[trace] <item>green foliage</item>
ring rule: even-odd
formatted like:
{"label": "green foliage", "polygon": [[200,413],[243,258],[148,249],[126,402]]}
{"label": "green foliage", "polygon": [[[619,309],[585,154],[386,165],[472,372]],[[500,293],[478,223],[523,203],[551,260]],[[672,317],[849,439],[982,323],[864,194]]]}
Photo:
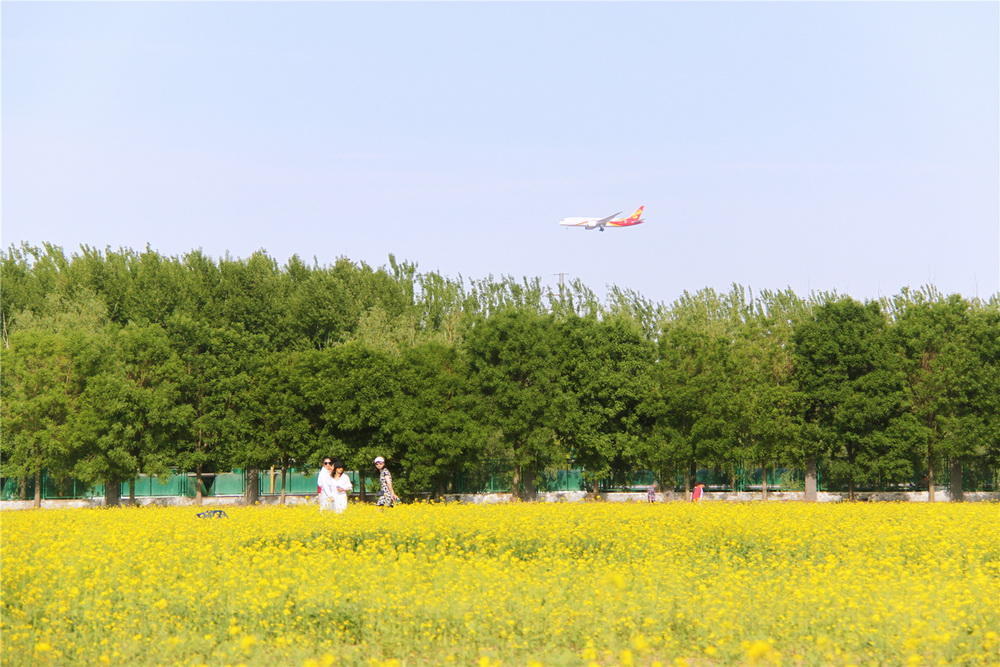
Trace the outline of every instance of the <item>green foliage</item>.
{"label": "green foliage", "polygon": [[902,419],[905,402],[904,374],[889,344],[888,324],[878,303],[861,304],[848,297],[820,305],[815,309],[813,317],[797,326],[793,335],[796,381],[805,398],[806,418],[815,427],[811,432],[816,438],[809,453],[830,456],[832,473],[845,477],[852,493],[857,482],[869,480],[879,469],[897,473],[906,467],[900,452],[906,450],[908,442],[902,448],[894,446],[900,439],[909,440],[914,433]]}
{"label": "green foliage", "polygon": [[727,371],[726,366],[731,345],[731,315],[722,298],[712,290],[705,290],[694,295],[685,294],[674,304],[663,321],[658,339],[658,356],[653,372],[652,393],[641,409],[651,426],[650,438],[645,442],[641,459],[645,465],[654,471],[661,483],[667,483],[678,473],[685,473],[690,478],[699,463],[715,463],[726,460],[727,426],[725,409],[728,398]]}
{"label": "green foliage", "polygon": [[314,457],[338,456],[352,469],[370,471],[372,459],[379,455],[391,460],[396,454],[386,417],[390,412],[398,391],[394,359],[385,353],[368,348],[356,341],[321,350],[303,353],[298,370],[300,385],[317,437],[315,441],[319,448]]}
{"label": "green foliage", "polygon": [[75,302],[53,292],[11,318],[17,325],[11,332],[3,351],[2,393],[3,399],[2,459],[4,476],[32,477],[46,470],[58,479],[68,477],[74,468],[73,443],[79,436],[79,421],[90,381],[102,373],[108,360],[114,357],[112,350],[114,330],[107,325],[103,304],[92,295],[81,294]]}
{"label": "green foliage", "polygon": [[486,438],[486,431],[474,416],[480,412],[477,394],[470,389],[468,360],[462,350],[436,342],[419,345],[407,350],[396,366],[398,392],[386,420],[401,467],[410,481],[410,486],[442,493],[448,490],[448,484],[458,476],[477,473],[483,458],[482,448]]}
{"label": "green foliage", "polygon": [[581,280],[563,280],[553,289],[535,278],[452,279],[389,256],[388,266],[377,268],[340,258],[327,267],[292,257],[283,267],[262,250],[245,259],[208,257],[199,250],[171,258],[151,250],[81,248],[75,255],[51,245],[21,245],[0,253],[3,421],[0,468],[5,477],[31,478],[45,470],[53,477],[110,483],[175,467],[203,473],[231,468],[304,467],[333,454],[370,477],[374,455],[386,456],[401,490],[446,492],[456,480],[507,479],[526,497],[569,462],[583,468],[585,484],[622,483],[636,470],[652,470],[665,488],[705,467],[733,477],[741,470],[801,465],[818,457],[827,481],[888,486],[938,478],[947,465],[962,463],[982,470],[1000,463],[1000,294],[985,302],[941,295],[930,286],[866,305],[830,292],[802,299],[789,290],[760,293],[735,284],[726,294],[704,289],[666,305],[612,285],[604,303]]}
{"label": "green foliage", "polygon": [[638,324],[622,317],[612,317],[604,321],[573,316],[556,321],[553,328],[561,405],[556,415],[555,432],[577,466],[583,466],[585,479],[593,485],[602,479],[615,478],[621,481],[639,462],[643,437],[649,425],[643,421],[639,408],[651,391],[655,346],[644,337]]}
{"label": "green foliage", "polygon": [[176,444],[193,415],[192,407],[182,401],[181,388],[184,377],[180,359],[171,346],[165,330],[158,325],[130,324],[109,334],[103,352],[100,372],[89,377],[80,398],[79,411],[74,415],[73,444],[74,476],[84,482],[113,484],[132,478],[141,473],[165,475],[178,458]]}
{"label": "green foliage", "polygon": [[479,322],[470,330],[465,343],[468,353],[474,390],[481,396],[479,417],[484,425],[495,434],[495,440],[488,445],[487,451],[491,458],[498,459],[515,469],[515,485],[526,498],[534,495],[536,478],[548,467],[565,465],[570,451],[557,439],[556,426],[560,412],[569,400],[560,384],[556,354],[555,320],[552,315],[539,314],[531,310],[510,308]]}

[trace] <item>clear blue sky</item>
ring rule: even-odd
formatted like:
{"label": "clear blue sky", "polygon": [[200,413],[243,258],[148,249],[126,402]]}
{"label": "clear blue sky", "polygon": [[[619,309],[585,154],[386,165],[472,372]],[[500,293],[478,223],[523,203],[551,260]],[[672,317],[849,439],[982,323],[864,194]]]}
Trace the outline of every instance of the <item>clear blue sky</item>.
{"label": "clear blue sky", "polygon": [[[943,291],[985,297],[1000,290],[1000,4],[995,2],[707,3],[33,3],[2,3],[2,247],[21,243],[151,248],[173,256],[199,247],[214,257],[264,250],[283,263],[292,254],[327,265],[339,256],[383,266],[389,253],[453,277],[536,276],[553,285],[559,272],[582,279],[601,294],[610,282],[667,303],[684,291],[741,283],[754,289],[837,290],[864,300],[931,282]],[[648,224],[602,233],[557,227],[560,217],[629,211],[646,204]]]}

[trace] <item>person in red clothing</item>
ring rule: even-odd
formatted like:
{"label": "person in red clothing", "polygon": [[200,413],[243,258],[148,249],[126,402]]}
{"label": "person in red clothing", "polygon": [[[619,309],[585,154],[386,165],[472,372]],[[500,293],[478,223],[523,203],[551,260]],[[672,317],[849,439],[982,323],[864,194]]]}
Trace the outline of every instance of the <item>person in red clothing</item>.
{"label": "person in red clothing", "polygon": [[696,502],[700,501],[703,497],[704,493],[704,483],[697,483],[692,491],[691,498],[691,502]]}

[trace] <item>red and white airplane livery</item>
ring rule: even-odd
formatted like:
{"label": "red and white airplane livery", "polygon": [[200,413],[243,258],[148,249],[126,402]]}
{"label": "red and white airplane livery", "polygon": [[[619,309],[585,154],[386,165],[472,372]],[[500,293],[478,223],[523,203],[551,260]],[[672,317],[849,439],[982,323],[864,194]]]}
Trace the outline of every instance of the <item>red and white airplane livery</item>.
{"label": "red and white airplane livery", "polygon": [[644,206],[640,206],[632,215],[627,218],[619,219],[614,218],[622,212],[619,212],[603,218],[585,217],[571,217],[563,218],[559,224],[568,227],[581,227],[588,230],[597,229],[603,232],[606,227],[615,228],[624,227],[628,227],[640,224],[646,221],[642,218]]}

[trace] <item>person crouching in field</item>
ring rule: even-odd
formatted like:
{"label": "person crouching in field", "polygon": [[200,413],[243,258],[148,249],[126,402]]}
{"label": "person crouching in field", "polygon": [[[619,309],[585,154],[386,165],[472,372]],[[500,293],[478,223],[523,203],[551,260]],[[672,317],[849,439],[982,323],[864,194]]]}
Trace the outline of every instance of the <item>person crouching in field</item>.
{"label": "person crouching in field", "polygon": [[335,495],[335,487],[333,477],[333,460],[329,457],[324,457],[321,470],[318,475],[317,482],[317,491],[320,510],[324,511],[333,509],[333,503]]}
{"label": "person crouching in field", "polygon": [[381,493],[376,502],[376,506],[387,507],[392,507],[400,499],[395,493],[393,486],[391,474],[385,465],[385,459],[380,456],[374,459],[374,464],[379,474],[380,485]]}
{"label": "person crouching in field", "polygon": [[343,513],[347,507],[349,494],[352,490],[353,486],[350,478],[346,473],[344,464],[340,461],[335,459],[332,465],[332,481],[334,493],[332,503],[332,508],[335,513]]}

